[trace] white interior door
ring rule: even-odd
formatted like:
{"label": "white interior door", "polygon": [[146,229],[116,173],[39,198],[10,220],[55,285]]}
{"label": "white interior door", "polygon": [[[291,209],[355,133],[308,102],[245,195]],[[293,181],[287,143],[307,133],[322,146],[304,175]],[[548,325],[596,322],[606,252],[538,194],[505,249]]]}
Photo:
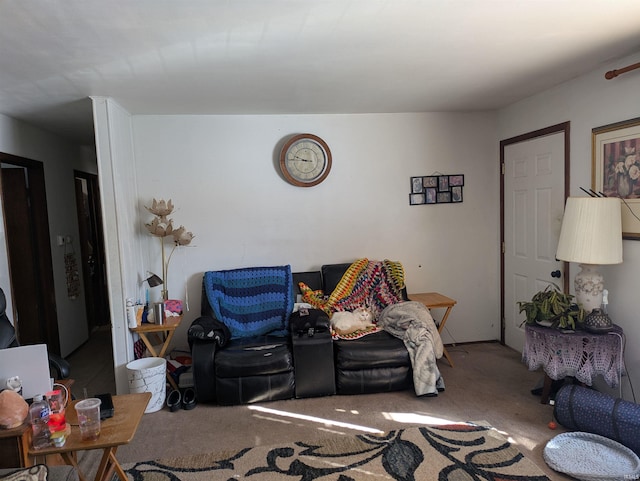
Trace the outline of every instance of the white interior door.
{"label": "white interior door", "polygon": [[530,300],[536,292],[546,287],[549,282],[555,282],[562,290],[562,278],[551,275],[563,275],[563,263],[555,258],[564,207],[565,157],[565,132],[557,132],[504,146],[504,307],[504,343],[522,353],[524,338],[524,313],[520,314],[517,302]]}

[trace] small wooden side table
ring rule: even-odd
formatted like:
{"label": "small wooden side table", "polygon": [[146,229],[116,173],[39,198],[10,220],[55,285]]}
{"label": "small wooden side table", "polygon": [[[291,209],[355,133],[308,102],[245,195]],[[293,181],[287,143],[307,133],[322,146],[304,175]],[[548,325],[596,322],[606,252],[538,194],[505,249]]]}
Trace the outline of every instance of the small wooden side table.
{"label": "small wooden side table", "polygon": [[[164,357],[168,348],[175,331],[181,322],[183,316],[171,316],[166,318],[162,324],[144,323],[134,328],[129,328],[130,331],[139,334],[150,354],[154,357]],[[159,342],[163,342],[161,348],[158,353],[147,336],[151,334],[158,338]],[[177,390],[178,387],[167,369],[166,376],[173,389]]]}
{"label": "small wooden side table", "polygon": [[[0,468],[8,468],[25,467],[30,465],[29,451],[31,435],[31,427],[27,416],[22,425],[11,429],[0,429],[0,453],[3,453],[0,457]],[[73,379],[66,379],[64,380],[56,380],[54,384],[62,384],[68,389],[70,395],[70,388],[74,381]]]}
{"label": "small wooden side table", "polygon": [[72,426],[71,433],[62,447],[48,447],[37,450],[29,449],[30,465],[36,464],[39,457],[45,457],[53,455],[60,455],[66,464],[76,468],[80,481],[87,481],[86,477],[83,472],[79,469],[77,461],[77,452],[87,450],[102,449],[103,453],[94,481],[108,481],[112,478],[114,471],[122,481],[129,481],[116,457],[117,448],[121,445],[127,444],[133,439],[148,403],[151,398],[151,393],[146,392],[113,396],[114,416],[102,421],[100,435],[96,440],[88,441],[83,441],[80,434],[77,417],[74,406],[78,400],[70,402],[66,410],[68,423]]}
{"label": "small wooden side table", "polygon": [[[421,303],[431,310],[435,308],[444,308],[446,309],[442,318],[439,322],[436,322],[438,328],[438,332],[441,333],[445,326],[446,322],[453,307],[458,302],[453,299],[436,292],[429,292],[427,293],[423,293],[409,294],[408,296],[410,300],[416,301]],[[443,349],[443,354],[452,368],[454,364],[445,346]]]}
{"label": "small wooden side table", "polygon": [[17,427],[9,429],[0,429],[0,451],[2,454],[0,457],[0,468],[11,468],[24,467],[29,465],[29,459],[28,452],[29,448],[31,427],[26,419],[23,424]]}

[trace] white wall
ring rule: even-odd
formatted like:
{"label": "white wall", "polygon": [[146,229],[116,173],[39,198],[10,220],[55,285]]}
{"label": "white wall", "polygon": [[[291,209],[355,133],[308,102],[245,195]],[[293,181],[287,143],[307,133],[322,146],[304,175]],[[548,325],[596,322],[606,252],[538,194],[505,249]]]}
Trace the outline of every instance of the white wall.
{"label": "white wall", "polygon": [[104,97],[92,97],[100,185],[107,274],[112,330],[112,339],[116,385],[117,393],[128,393],[128,385],[126,364],[133,359],[133,338],[127,328],[125,310],[125,300],[137,289],[138,283],[137,273],[142,269],[142,258],[141,245],[135,238],[136,203],[131,200],[137,198],[131,131],[130,115],[116,103]]}
{"label": "white wall", "polygon": [[[500,140],[566,121],[571,121],[571,172],[570,195],[584,196],[579,187],[591,187],[591,169],[592,165],[591,136],[593,128],[624,120],[640,117],[640,104],[638,100],[640,89],[640,72],[636,71],[625,74],[613,80],[606,80],[603,74],[609,70],[623,67],[640,61],[640,53],[603,66],[589,74],[522,101],[500,111],[498,134]],[[626,351],[626,364],[629,376],[635,386],[640,386],[640,347],[637,342],[640,338],[640,320],[635,302],[638,291],[638,280],[637,271],[640,264],[640,241],[624,240],[623,245],[624,264],[602,267],[606,285],[609,290],[609,313],[615,323],[623,327],[627,338]],[[629,380],[623,382],[623,391],[625,399],[631,399]],[[579,269],[573,263],[570,267],[572,279]]]}
{"label": "white wall", "polygon": [[[76,212],[73,169],[96,172],[95,157],[91,152],[69,143],[54,135],[0,114],[0,152],[6,153],[42,162],[44,168],[54,280],[61,353],[64,357],[81,345],[88,337],[87,321],[84,300],[84,291],[81,285],[80,298],[70,299],[67,295],[64,256],[64,247],[58,247],[55,241],[57,235],[70,235],[73,239],[73,246],[80,263],[79,235]],[[0,227],[0,236],[2,241],[0,249],[0,284],[9,296],[9,279],[4,222]]]}
{"label": "white wall", "polygon": [[[323,263],[345,262],[361,257],[399,260],[404,264],[409,292],[439,291],[458,300],[443,336],[445,342],[499,339],[499,216],[498,161],[494,113],[460,114],[428,113],[416,114],[319,115],[297,116],[131,116],[136,185],[130,192],[121,192],[138,209],[137,230],[133,239],[123,240],[141,245],[145,264],[138,273],[128,272],[129,277],[141,277],[145,270],[161,272],[159,241],[147,233],[144,224],[153,218],[144,208],[154,198],[172,199],[177,208],[171,218],[197,235],[190,247],[181,249],[170,263],[169,297],[185,299],[185,279],[190,307],[173,345],[186,347],[186,328],[199,313],[202,272],[206,270],[290,263],[294,271],[318,269]],[[333,169],[325,182],[313,188],[300,188],[289,185],[278,175],[277,160],[280,146],[291,134],[310,131],[327,141],[333,153]],[[437,174],[465,174],[464,203],[430,206],[408,206],[410,176]]]}

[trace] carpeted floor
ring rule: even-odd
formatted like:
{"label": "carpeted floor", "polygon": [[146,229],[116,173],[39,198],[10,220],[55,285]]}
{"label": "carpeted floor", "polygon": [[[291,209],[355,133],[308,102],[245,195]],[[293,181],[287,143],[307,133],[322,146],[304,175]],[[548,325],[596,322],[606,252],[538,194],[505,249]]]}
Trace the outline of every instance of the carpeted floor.
{"label": "carpeted floor", "polygon": [[352,481],[378,479],[389,479],[401,481],[424,480],[487,480],[550,481],[541,470],[493,428],[469,424],[457,424],[432,427],[409,428],[378,435],[336,436],[317,442],[292,442],[281,445],[249,447],[241,450],[188,456],[163,460],[133,463],[123,466],[129,479],[136,481],[224,481],[232,479],[247,479],[259,481],[311,480],[336,481]]}
{"label": "carpeted floor", "polygon": [[[167,408],[145,415],[133,440],[117,450],[117,458],[122,463],[164,459],[298,441],[312,442],[332,436],[351,436],[367,432],[378,433],[410,427],[483,420],[500,432],[529,459],[533,461],[552,481],[571,479],[551,470],[543,460],[542,453],[545,443],[564,430],[560,427],[553,432],[547,426],[553,415],[553,406],[540,404],[540,397],[531,395],[531,390],[542,382],[542,373],[528,371],[518,352],[494,342],[447,347],[455,364],[454,369],[444,360],[439,360],[438,365],[446,384],[446,390],[435,398],[418,397],[410,391],[354,396],[337,396],[279,401],[246,406],[199,405],[191,411],[180,410],[172,413]],[[91,473],[91,463],[88,459],[87,475]]]}

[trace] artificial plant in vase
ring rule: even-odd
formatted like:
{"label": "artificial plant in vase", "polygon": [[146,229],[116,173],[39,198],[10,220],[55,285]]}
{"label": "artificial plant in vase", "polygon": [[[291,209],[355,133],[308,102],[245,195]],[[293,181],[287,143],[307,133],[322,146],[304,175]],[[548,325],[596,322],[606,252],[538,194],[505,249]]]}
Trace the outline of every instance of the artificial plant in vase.
{"label": "artificial plant in vase", "polygon": [[[168,269],[171,258],[175,250],[179,246],[185,246],[189,245],[194,237],[193,233],[187,231],[183,225],[176,229],[173,228],[173,221],[167,217],[173,212],[174,207],[171,200],[166,201],[162,199],[158,201],[154,198],[151,207],[144,207],[155,216],[150,223],[145,224],[148,231],[154,236],[160,238],[162,259],[162,278],[163,282],[162,297],[165,302],[168,298]],[[172,245],[171,250],[168,256],[165,255],[165,241],[169,237],[172,241]]]}

